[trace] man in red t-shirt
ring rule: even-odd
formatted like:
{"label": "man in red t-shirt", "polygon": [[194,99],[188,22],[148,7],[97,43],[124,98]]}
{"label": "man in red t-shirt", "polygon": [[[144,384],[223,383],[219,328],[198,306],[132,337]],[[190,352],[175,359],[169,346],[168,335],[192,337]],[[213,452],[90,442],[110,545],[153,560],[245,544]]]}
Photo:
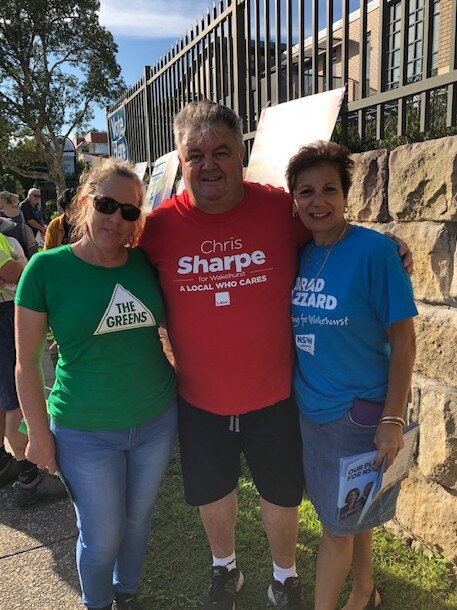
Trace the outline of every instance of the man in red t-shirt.
{"label": "man in red t-shirt", "polygon": [[[304,606],[295,566],[295,555],[298,527],[298,507],[302,497],[303,483],[301,443],[296,406],[291,398],[292,352],[290,310],[291,289],[296,270],[297,250],[310,235],[293,216],[291,199],[284,191],[242,181],[244,150],[241,121],[232,110],[206,100],[189,104],[176,117],[174,126],[175,138],[186,189],[182,194],[165,201],[148,216],[139,244],[158,271],[166,303],[168,331],[174,354],[179,390],[179,435],[185,495],[190,504],[198,506],[213,554],[212,585],[202,609],[232,609],[243,578],[235,557],[236,491],[240,465],[240,453],[244,453],[260,497],[261,514],[273,560],[273,577],[267,593],[270,602],[284,610],[302,610]],[[404,248],[406,265],[411,265],[410,252]]]}
{"label": "man in red t-shirt", "polygon": [[175,138],[186,188],[183,194],[167,200],[149,215],[139,244],[158,271],[166,303],[168,331],[175,359],[179,388],[179,427],[181,458],[186,499],[190,504],[198,506],[213,554],[212,586],[202,608],[234,608],[235,593],[242,586],[243,576],[236,564],[235,533],[237,506],[236,488],[240,470],[240,453],[244,453],[260,496],[261,515],[273,558],[273,576],[267,595],[273,604],[285,609],[304,609],[295,563],[299,505],[303,488],[301,444],[296,406],[291,398],[292,352],[290,310],[290,292],[296,269],[297,249],[309,236],[301,224],[293,219],[291,200],[283,191],[242,181],[244,150],[241,119],[231,110],[207,100],[187,105],[175,119]]}

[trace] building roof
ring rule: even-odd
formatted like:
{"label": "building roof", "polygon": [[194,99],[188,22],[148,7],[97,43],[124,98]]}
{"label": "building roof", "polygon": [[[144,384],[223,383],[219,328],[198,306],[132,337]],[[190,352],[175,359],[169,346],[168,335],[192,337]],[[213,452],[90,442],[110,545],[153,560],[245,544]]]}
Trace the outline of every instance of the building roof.
{"label": "building roof", "polygon": [[91,131],[82,136],[76,136],[73,140],[73,142],[77,148],[81,146],[79,145],[92,143],[95,144],[108,144],[108,135],[106,131]]}

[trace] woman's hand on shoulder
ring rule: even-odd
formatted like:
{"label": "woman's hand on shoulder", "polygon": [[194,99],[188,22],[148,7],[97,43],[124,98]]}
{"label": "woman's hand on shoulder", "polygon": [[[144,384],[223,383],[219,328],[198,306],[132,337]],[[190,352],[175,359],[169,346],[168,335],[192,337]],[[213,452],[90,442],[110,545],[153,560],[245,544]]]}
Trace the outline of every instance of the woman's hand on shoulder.
{"label": "woman's hand on shoulder", "polygon": [[378,470],[381,465],[385,456],[386,458],[386,469],[391,466],[399,452],[404,447],[403,428],[400,426],[387,423],[382,423],[378,425],[374,438],[374,443],[378,451],[375,463],[375,469]]}

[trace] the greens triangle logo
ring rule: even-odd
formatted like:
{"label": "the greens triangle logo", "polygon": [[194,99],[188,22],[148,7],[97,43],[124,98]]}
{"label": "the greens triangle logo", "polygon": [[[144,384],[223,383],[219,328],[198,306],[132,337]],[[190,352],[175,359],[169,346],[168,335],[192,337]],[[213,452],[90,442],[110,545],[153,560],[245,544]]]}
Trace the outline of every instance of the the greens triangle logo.
{"label": "the greens triangle logo", "polygon": [[155,318],[149,309],[137,298],[120,284],[116,284],[109,304],[95,333],[95,335],[126,330],[143,327],[156,326]]}

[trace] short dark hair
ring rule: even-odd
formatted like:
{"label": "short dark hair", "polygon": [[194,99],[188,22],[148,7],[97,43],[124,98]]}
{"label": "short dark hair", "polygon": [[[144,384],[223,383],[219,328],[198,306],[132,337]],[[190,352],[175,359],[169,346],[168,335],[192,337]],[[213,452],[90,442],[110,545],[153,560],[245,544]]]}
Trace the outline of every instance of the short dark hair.
{"label": "short dark hair", "polygon": [[296,155],[290,159],[286,171],[286,180],[288,185],[289,191],[292,196],[295,189],[298,176],[301,171],[315,167],[327,163],[333,165],[340,175],[341,182],[344,196],[347,197],[351,185],[354,162],[350,157],[351,153],[347,147],[333,142],[317,141],[311,144],[301,147]]}

